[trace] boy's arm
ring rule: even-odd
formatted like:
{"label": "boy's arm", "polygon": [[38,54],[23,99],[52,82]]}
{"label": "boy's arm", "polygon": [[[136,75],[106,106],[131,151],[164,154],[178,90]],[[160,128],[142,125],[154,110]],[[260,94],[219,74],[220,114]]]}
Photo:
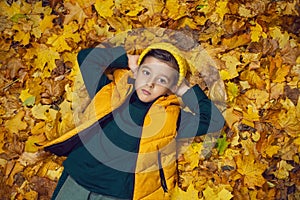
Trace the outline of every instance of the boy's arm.
{"label": "boy's arm", "polygon": [[105,69],[124,68],[128,68],[128,60],[125,49],[122,47],[115,47],[113,48],[90,48],[81,50],[78,54],[77,58],[80,68],[81,73],[86,87],[89,94],[90,98],[93,98],[98,91],[105,85],[109,83],[110,81],[104,73]]}
{"label": "boy's arm", "polygon": [[221,113],[211,100],[205,94],[198,85],[196,85],[189,89],[182,95],[182,99],[184,103],[193,113],[182,110],[180,116],[178,123],[178,134],[177,138],[187,138],[206,134],[207,133],[215,132],[221,129],[224,125],[224,119]]}

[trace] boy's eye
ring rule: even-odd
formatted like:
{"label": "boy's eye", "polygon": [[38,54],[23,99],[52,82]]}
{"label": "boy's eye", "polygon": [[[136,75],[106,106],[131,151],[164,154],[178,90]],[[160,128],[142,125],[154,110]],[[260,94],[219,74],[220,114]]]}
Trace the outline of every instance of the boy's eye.
{"label": "boy's eye", "polygon": [[142,72],[143,74],[148,76],[149,74],[150,76],[150,72],[146,70],[142,70]]}
{"label": "boy's eye", "polygon": [[165,79],[161,78],[158,79],[158,80],[160,84],[166,84],[167,82]]}

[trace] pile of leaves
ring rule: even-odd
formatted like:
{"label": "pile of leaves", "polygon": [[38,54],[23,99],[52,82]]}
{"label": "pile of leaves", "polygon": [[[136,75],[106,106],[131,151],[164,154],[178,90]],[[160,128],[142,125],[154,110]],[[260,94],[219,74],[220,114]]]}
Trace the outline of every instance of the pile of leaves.
{"label": "pile of leaves", "polygon": [[[300,0],[279,1],[269,0],[201,0],[197,1],[183,0],[143,0],[139,1],[111,0],[53,0],[45,1],[30,0],[24,1],[2,0],[0,4],[0,94],[0,199],[49,199],[61,174],[63,158],[39,151],[35,143],[43,143],[58,137],[74,127],[78,116],[74,114],[74,110],[82,110],[86,104],[78,104],[74,102],[86,102],[84,92],[78,92],[83,81],[78,78],[78,64],[76,60],[77,53],[84,48],[91,47],[108,40],[111,45],[124,45],[128,51],[136,52],[150,41],[167,37],[188,50],[199,44],[208,54],[214,64],[211,68],[200,66],[190,78],[192,82],[199,84],[209,94],[212,99],[225,101],[222,111],[227,122],[219,138],[204,136],[195,138],[191,145],[183,145],[179,158],[179,183],[172,195],[172,199],[224,199],[300,199],[300,106],[299,90],[300,52]],[[135,29],[143,29],[142,34],[136,34]],[[207,150],[210,141],[213,145]],[[184,35],[175,32],[180,30]]]}

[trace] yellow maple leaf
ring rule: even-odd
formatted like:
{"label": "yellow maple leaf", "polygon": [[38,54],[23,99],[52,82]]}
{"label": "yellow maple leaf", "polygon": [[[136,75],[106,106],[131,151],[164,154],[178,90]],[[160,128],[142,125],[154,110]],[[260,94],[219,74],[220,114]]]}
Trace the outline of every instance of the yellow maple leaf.
{"label": "yellow maple leaf", "polygon": [[202,143],[193,143],[189,145],[185,153],[184,154],[185,161],[189,164],[189,168],[192,169],[197,168],[199,164],[200,154],[203,147]]}
{"label": "yellow maple leaf", "polygon": [[50,6],[43,6],[43,2],[41,1],[37,1],[34,5],[29,5],[34,7],[33,8],[32,13],[36,14],[40,14],[42,13],[45,15],[43,16],[51,15],[52,9]]}
{"label": "yellow maple leaf", "polygon": [[1,15],[2,15],[6,16],[10,18],[17,14],[21,13],[21,2],[19,1],[13,1],[13,2],[10,7],[6,1],[1,1],[0,3],[0,7]]}
{"label": "yellow maple leaf", "polygon": [[262,163],[254,157],[253,153],[249,152],[251,153],[248,155],[237,156],[236,158],[237,170],[242,176],[243,174],[243,180],[244,184],[250,188],[255,189],[255,186],[257,186],[261,187],[265,182],[266,181],[262,175],[262,174],[265,170],[267,167],[267,165]]}
{"label": "yellow maple leaf", "polygon": [[113,11],[114,1],[112,0],[96,0],[94,5],[97,12],[100,16],[104,18],[111,17],[113,16]]}
{"label": "yellow maple leaf", "polygon": [[58,16],[52,15],[46,15],[43,19],[43,20],[39,22],[39,27],[42,33],[48,28],[50,28],[50,30],[53,26],[53,22],[52,21]]}
{"label": "yellow maple leaf", "polygon": [[289,171],[290,171],[295,168],[294,167],[286,162],[285,160],[281,160],[278,164],[277,162],[277,169],[273,174],[279,179],[285,179],[289,177]]}
{"label": "yellow maple leaf", "polygon": [[21,31],[21,30],[17,32],[14,36],[14,41],[18,41],[19,42],[23,45],[25,45],[29,44],[30,37],[30,33],[28,31],[27,33],[23,31]]}
{"label": "yellow maple leaf", "polygon": [[273,157],[273,155],[277,154],[280,149],[282,148],[278,146],[267,145],[266,150],[265,148],[265,152],[269,157]]}
{"label": "yellow maple leaf", "polygon": [[63,33],[62,33],[58,35],[55,34],[50,37],[48,37],[47,44],[51,44],[53,48],[53,50],[60,52],[62,52],[66,50],[70,50],[72,49],[68,44],[66,41],[66,39],[71,39],[76,43],[77,43],[82,40],[81,39],[80,34],[76,32],[79,28],[78,24],[74,23],[75,22],[70,22],[70,23],[64,26]]}
{"label": "yellow maple leaf", "polygon": [[[118,17],[113,17],[115,16],[107,18],[107,20],[110,26],[116,30],[118,34],[119,33],[130,29],[132,29],[132,25],[130,25],[130,23],[125,19]],[[125,37],[126,35],[124,32],[123,36]]]}
{"label": "yellow maple leaf", "polygon": [[233,196],[230,191],[227,190],[223,187],[222,186],[218,187],[210,187],[209,184],[203,192],[204,198],[206,200],[214,199],[212,200],[230,200]]}
{"label": "yellow maple leaf", "polygon": [[260,117],[258,111],[256,107],[252,105],[248,105],[247,108],[247,112],[243,112],[243,118],[242,123],[246,124],[252,127],[254,127],[254,123],[252,122],[259,121]]}
{"label": "yellow maple leaf", "polygon": [[255,25],[256,26],[252,26],[250,27],[251,31],[251,38],[252,42],[259,42],[260,38],[263,37],[261,38],[266,38],[267,36],[265,32],[263,32],[263,30],[261,26],[261,25],[256,22]]}
{"label": "yellow maple leaf", "polygon": [[65,35],[57,35],[55,34],[50,37],[48,37],[47,44],[51,44],[52,45],[54,50],[57,52],[62,52],[66,50],[69,51],[73,49],[68,45],[68,44],[65,39],[67,39],[63,36]]}
{"label": "yellow maple leaf", "polygon": [[40,69],[43,73],[44,71],[45,66],[47,63],[48,69],[52,71],[56,66],[55,59],[60,59],[60,56],[58,52],[53,50],[45,45],[43,44],[39,45],[38,44],[36,51],[37,58],[35,59],[33,63],[34,67]]}
{"label": "yellow maple leaf", "polygon": [[25,115],[25,111],[21,110],[23,111],[19,111],[12,119],[6,121],[5,124],[5,128],[9,130],[10,133],[17,133],[21,130],[25,130],[27,127],[27,123],[23,121],[23,119]]}
{"label": "yellow maple leaf", "polygon": [[179,0],[166,0],[165,9],[166,7],[168,17],[173,19],[176,20],[186,15],[186,5],[179,2]]}
{"label": "yellow maple leaf", "polygon": [[217,1],[216,12],[219,16],[221,20],[222,19],[223,19],[225,14],[229,12],[229,10],[227,6],[228,2],[229,1],[219,1],[218,3]]}
{"label": "yellow maple leaf", "polygon": [[194,188],[193,184],[190,184],[188,188],[187,187],[187,191],[184,191],[181,189],[176,185],[176,186],[173,191],[171,197],[172,200],[195,200],[199,199],[198,196],[199,191],[198,191]]}

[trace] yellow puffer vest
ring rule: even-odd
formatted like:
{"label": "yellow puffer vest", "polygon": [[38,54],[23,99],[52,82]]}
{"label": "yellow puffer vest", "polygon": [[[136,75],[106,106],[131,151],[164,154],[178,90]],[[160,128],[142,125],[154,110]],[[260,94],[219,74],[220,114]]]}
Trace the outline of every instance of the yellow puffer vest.
{"label": "yellow puffer vest", "polygon": [[[153,200],[170,199],[170,191],[175,187],[176,171],[176,144],[175,140],[176,134],[176,125],[180,110],[179,101],[175,95],[161,97],[154,102],[145,117],[144,122],[136,166],[135,174],[133,198],[135,200]],[[85,111],[85,115],[84,123],[44,146],[46,147],[63,142],[90,126],[117,108],[122,105],[133,89],[133,85],[127,83],[128,78],[132,76],[131,72],[127,70],[116,70],[114,73],[114,81],[102,88],[96,95]],[[162,170],[164,175],[168,192],[163,189],[161,181],[161,176]]]}

